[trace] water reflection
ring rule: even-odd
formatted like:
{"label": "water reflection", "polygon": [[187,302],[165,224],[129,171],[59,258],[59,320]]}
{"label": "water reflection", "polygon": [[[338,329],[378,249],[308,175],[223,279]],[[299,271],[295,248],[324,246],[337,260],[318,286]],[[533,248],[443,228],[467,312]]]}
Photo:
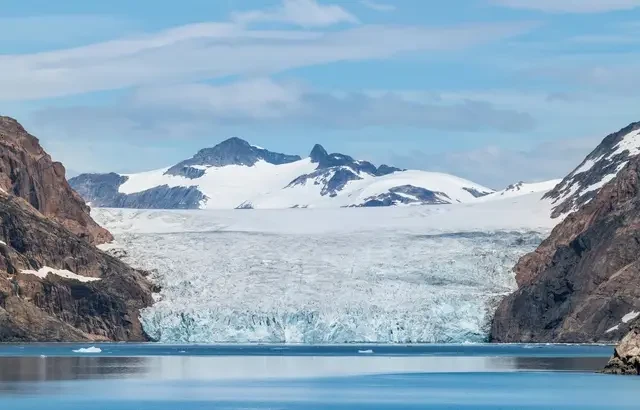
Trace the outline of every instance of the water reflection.
{"label": "water reflection", "polygon": [[578,371],[591,372],[603,367],[608,359],[597,357],[548,358],[532,357],[432,357],[426,356],[410,357],[375,356],[367,357],[328,357],[272,356],[256,357],[228,356],[201,357],[195,356],[179,357],[171,356],[151,357],[12,357],[0,358],[0,382],[21,382],[134,378],[146,380],[249,380],[314,378],[362,375],[409,373],[442,373],[520,371],[530,370],[539,371]]}

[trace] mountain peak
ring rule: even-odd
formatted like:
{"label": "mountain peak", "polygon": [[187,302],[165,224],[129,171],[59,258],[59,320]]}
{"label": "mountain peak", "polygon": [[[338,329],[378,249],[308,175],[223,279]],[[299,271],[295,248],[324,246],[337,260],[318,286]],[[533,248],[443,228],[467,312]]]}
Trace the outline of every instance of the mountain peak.
{"label": "mountain peak", "polygon": [[187,177],[185,178],[195,179],[200,177],[205,174],[203,169],[193,169],[194,166],[215,167],[222,167],[230,165],[249,166],[253,166],[259,161],[264,161],[271,164],[277,165],[289,163],[302,159],[298,156],[272,152],[265,149],[252,145],[247,141],[237,137],[231,137],[210,148],[204,148],[199,151],[190,159],[180,162],[166,171],[166,174]]}
{"label": "mountain peak", "polygon": [[250,143],[245,140],[238,137],[231,137],[219,143],[212,148],[205,148],[205,150],[208,149],[214,149],[220,147],[226,147],[230,146],[241,147],[251,148],[253,147]]}
{"label": "mountain peak", "polygon": [[324,148],[323,146],[319,144],[315,144],[309,156],[312,162],[315,163],[320,163],[327,158],[329,154],[328,153]]}
{"label": "mountain peak", "polygon": [[603,186],[614,178],[621,169],[632,159],[640,155],[640,122],[635,122],[615,133],[608,135],[585,159],[573,172],[566,176],[562,182],[544,196],[554,204],[552,216],[555,218],[579,209],[584,205],[592,201]]}

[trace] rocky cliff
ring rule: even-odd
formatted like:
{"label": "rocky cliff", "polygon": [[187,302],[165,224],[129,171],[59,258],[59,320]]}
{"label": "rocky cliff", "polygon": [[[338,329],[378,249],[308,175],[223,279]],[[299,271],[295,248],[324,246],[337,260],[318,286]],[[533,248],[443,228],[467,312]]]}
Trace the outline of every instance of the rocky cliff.
{"label": "rocky cliff", "polygon": [[620,172],[577,211],[566,217],[535,252],[522,258],[515,268],[519,289],[504,300],[499,306],[492,325],[491,337],[494,342],[591,342],[619,340],[635,323],[640,315],[640,176],[640,157],[628,155],[628,149]]}
{"label": "rocky cliff", "polygon": [[604,373],[622,375],[640,375],[640,328],[634,328],[625,336],[619,345],[615,348],[613,356],[603,371]]}
{"label": "rocky cliff", "polygon": [[142,329],[139,319],[139,310],[151,304],[153,287],[145,278],[143,272],[132,269],[121,261],[98,250],[93,244],[103,242],[112,236],[92,220],[84,203],[64,180],[64,167],[59,163],[53,162],[40,146],[37,139],[29,134],[14,120],[0,116],[0,230],[0,342],[19,341],[62,341],[107,340],[143,341],[148,339]]}
{"label": "rocky cliff", "polygon": [[113,239],[110,233],[94,222],[89,215],[89,209],[82,198],[70,187],[65,178],[65,168],[61,163],[53,161],[40,145],[38,139],[29,133],[15,120],[8,117],[0,116],[0,189],[7,193],[24,199],[37,210],[44,215],[56,221],[78,236],[86,238],[92,243],[98,244],[107,242]]}

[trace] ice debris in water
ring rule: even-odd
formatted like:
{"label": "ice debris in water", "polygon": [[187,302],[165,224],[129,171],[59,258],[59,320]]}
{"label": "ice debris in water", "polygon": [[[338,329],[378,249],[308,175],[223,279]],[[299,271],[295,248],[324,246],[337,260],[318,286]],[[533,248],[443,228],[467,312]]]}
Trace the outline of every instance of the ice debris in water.
{"label": "ice debris in water", "polygon": [[365,350],[358,350],[358,353],[361,354],[373,354],[374,352],[373,350],[369,349]]}
{"label": "ice debris in water", "polygon": [[86,348],[80,348],[76,350],[73,350],[73,352],[78,353],[100,353],[103,351],[99,348],[94,346]]}

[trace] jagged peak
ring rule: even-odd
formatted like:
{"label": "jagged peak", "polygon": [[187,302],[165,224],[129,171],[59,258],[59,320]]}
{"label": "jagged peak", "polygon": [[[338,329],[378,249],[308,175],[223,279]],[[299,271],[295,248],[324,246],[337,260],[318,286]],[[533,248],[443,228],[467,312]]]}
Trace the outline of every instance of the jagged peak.
{"label": "jagged peak", "polygon": [[315,144],[309,155],[310,158],[313,163],[319,163],[323,160],[329,155],[328,153],[323,146],[319,144]]}

